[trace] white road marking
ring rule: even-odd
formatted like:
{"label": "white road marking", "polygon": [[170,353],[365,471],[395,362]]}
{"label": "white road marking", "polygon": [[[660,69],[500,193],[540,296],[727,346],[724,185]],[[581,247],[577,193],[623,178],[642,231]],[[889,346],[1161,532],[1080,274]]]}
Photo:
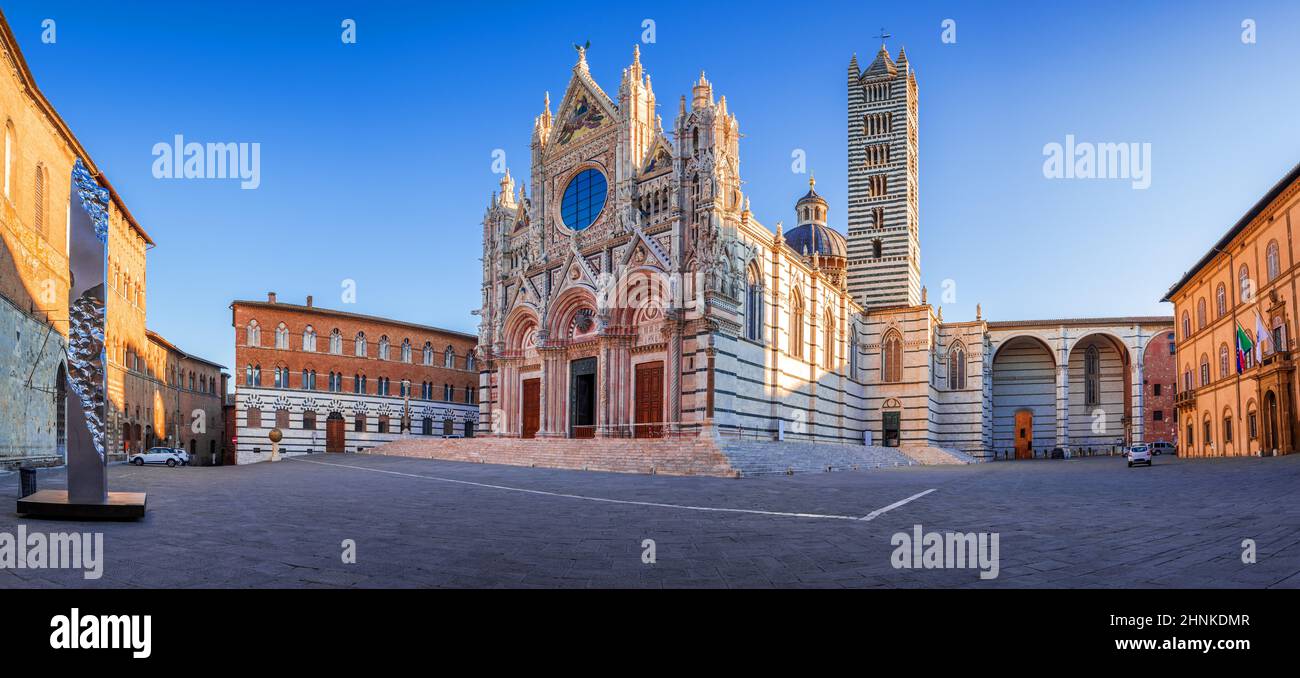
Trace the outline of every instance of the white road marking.
{"label": "white road marking", "polygon": [[866,521],[870,521],[887,512],[893,509],[901,506],[936,491],[937,487],[921,492],[872,512],[866,516],[863,517],[859,520]]}
{"label": "white road marking", "polygon": [[832,519],[864,522],[869,521],[886,512],[935,491],[930,489],[875,511],[864,517],[828,514],[772,511],[752,509],[695,506],[597,497],[499,485],[427,475],[407,473],[347,464],[316,461],[299,458],[285,458],[291,461],[359,470],[499,490],[562,498],[619,504],[707,512],[730,513],[816,519]]}

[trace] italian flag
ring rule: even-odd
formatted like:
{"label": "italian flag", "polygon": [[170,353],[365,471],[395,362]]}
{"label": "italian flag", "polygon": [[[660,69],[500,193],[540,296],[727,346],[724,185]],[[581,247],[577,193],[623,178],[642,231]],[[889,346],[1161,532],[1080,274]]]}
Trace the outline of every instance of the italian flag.
{"label": "italian flag", "polygon": [[1249,335],[1242,327],[1238,321],[1236,325],[1237,361],[1237,371],[1239,375],[1246,369],[1246,357],[1250,351],[1255,347]]}

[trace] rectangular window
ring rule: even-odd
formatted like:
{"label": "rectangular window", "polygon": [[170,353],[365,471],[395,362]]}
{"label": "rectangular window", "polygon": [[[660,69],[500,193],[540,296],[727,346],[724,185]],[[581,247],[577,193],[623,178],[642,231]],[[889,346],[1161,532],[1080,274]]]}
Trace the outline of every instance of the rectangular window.
{"label": "rectangular window", "polygon": [[1225,443],[1231,443],[1233,439],[1232,436],[1232,421],[1230,417],[1225,417],[1223,424],[1223,437]]}
{"label": "rectangular window", "polygon": [[1248,415],[1248,437],[1253,440],[1257,438],[1257,424],[1256,413],[1250,412]]}
{"label": "rectangular window", "polygon": [[1153,387],[1153,396],[1160,396],[1162,389],[1162,385],[1157,383]]}
{"label": "rectangular window", "polygon": [[1153,421],[1163,421],[1163,410],[1154,410],[1152,417]]}

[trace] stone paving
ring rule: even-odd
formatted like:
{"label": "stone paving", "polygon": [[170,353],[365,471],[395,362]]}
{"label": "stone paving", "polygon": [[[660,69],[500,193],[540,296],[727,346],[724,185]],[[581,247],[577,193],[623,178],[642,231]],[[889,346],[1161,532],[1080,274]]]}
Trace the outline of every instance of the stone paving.
{"label": "stone paving", "polygon": [[[1128,469],[1121,458],[986,463],[968,466],[920,467],[736,479],[627,475],[358,455],[316,455],[277,463],[235,467],[184,468],[111,466],[111,488],[149,492],[149,515],[138,523],[68,523],[18,519],[12,510],[19,490],[17,474],[0,476],[0,532],[91,530],[104,532],[104,577],[88,582],[78,570],[0,569],[0,587],[67,586],[112,587],[1300,587],[1300,457],[1192,460],[1158,457],[1153,467]],[[891,566],[891,537],[918,524],[926,531],[997,532],[1001,543],[998,578],[982,581],[975,569],[896,569]],[[41,470],[41,488],[63,487],[63,470]],[[1258,563],[1243,565],[1241,542],[1255,539]],[[356,540],[357,563],[345,564],[341,557],[343,539]],[[864,522],[861,517],[930,489],[935,490]],[[655,540],[655,564],[641,562],[645,539]]]}

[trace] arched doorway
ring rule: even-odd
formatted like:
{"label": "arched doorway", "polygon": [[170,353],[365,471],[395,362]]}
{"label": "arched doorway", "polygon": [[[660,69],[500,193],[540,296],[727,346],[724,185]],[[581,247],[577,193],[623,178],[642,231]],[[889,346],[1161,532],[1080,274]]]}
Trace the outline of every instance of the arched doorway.
{"label": "arched doorway", "polygon": [[345,450],[345,421],[343,416],[340,412],[334,411],[329,414],[326,423],[326,432],[327,436],[326,447],[326,453],[343,453]]}
{"label": "arched doorway", "polygon": [[1279,448],[1278,433],[1278,429],[1279,417],[1277,397],[1274,391],[1270,390],[1265,394],[1264,400],[1265,404],[1265,432],[1264,449],[1270,451]]}
{"label": "arched doorway", "polygon": [[55,431],[56,453],[66,461],[67,453],[67,406],[66,373],[64,364],[61,362],[58,367],[55,380],[55,394],[54,398],[55,412]]}
{"label": "arched doorway", "polygon": [[1103,448],[1128,442],[1131,438],[1132,397],[1130,372],[1132,368],[1129,351],[1119,339],[1107,333],[1093,333],[1075,340],[1070,349],[1068,361],[1068,393],[1069,425],[1068,438],[1072,448]]}
{"label": "arched doorway", "polygon": [[1006,340],[996,350],[992,363],[992,416],[993,448],[999,455],[1013,454],[1018,458],[1028,458],[1035,444],[1042,446],[1055,441],[1057,433],[1057,368],[1054,354],[1042,339],[1031,335],[1019,335]]}

